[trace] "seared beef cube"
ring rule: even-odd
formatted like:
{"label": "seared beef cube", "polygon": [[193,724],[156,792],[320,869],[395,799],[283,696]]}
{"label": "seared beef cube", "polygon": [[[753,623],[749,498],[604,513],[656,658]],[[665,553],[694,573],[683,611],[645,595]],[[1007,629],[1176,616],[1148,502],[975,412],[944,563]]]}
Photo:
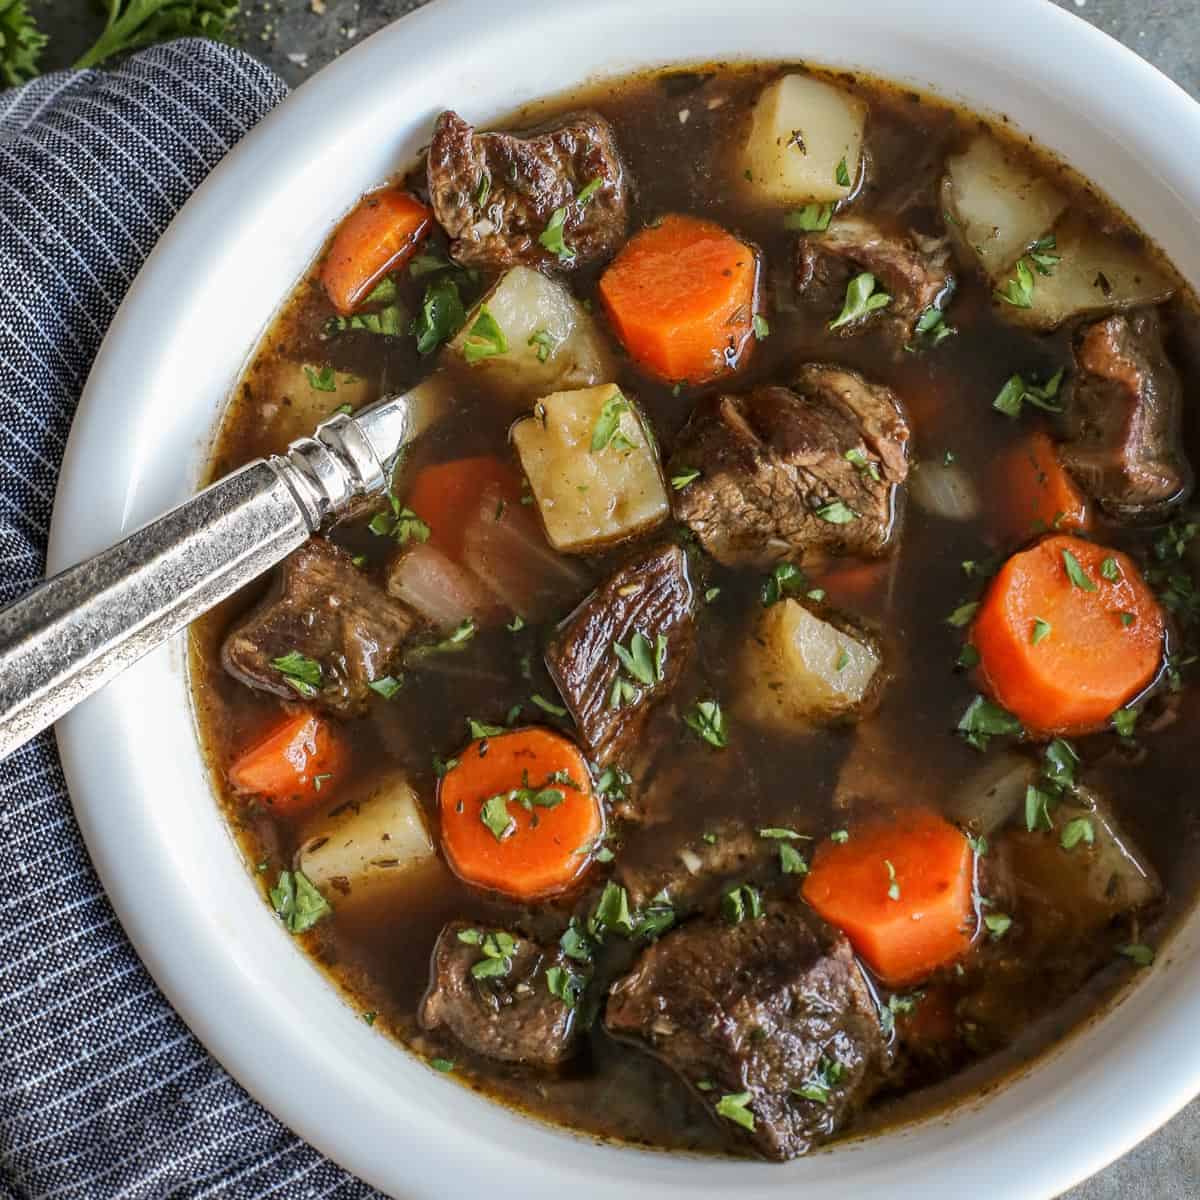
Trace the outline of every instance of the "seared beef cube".
{"label": "seared beef cube", "polygon": [[928,308],[944,304],[954,286],[949,245],[944,239],[888,233],[869,220],[851,217],[834,220],[826,230],[800,239],[796,247],[795,290],[803,296],[810,296],[834,319],[840,311],[849,279],[862,271],[875,275],[878,288],[892,297],[890,303],[876,315],[843,326],[841,333],[854,334],[871,325],[886,321],[903,343],[911,339],[915,322]]}
{"label": "seared beef cube", "polygon": [[[839,936],[826,951],[798,906],[770,903],[761,918],[748,917],[734,926],[724,921],[697,920],[667,934],[643,953],[635,969],[612,987],[604,1023],[613,1036],[639,1040],[677,1072],[727,1130],[769,1158],[781,1160],[801,1155],[842,1128],[878,1085],[887,1057],[875,1004],[847,942]],[[752,1130],[719,1115],[722,1098],[750,1093],[743,1107],[753,1118]]]}
{"label": "seared beef cube", "polygon": [[765,565],[805,553],[877,556],[884,552],[893,524],[893,489],[906,478],[909,429],[897,396],[884,386],[871,384],[853,370],[814,364],[803,367],[793,389],[764,385],[745,395],[725,395],[702,401],[682,433],[668,475],[699,469],[700,475],[675,496],[675,514],[695,531],[707,551],[726,566]]}
{"label": "seared beef cube", "polygon": [[546,652],[546,665],[582,737],[596,761],[603,765],[619,756],[623,749],[637,738],[652,704],[669,693],[682,671],[694,638],[695,604],[684,551],[678,546],[666,543],[630,561],[580,604],[558,629]]}
{"label": "seared beef cube", "polygon": [[1076,372],[1068,385],[1064,399],[1068,440],[1061,448],[1062,459],[1083,489],[1107,511],[1116,516],[1148,515],[1157,517],[1189,496],[1194,476],[1180,444],[1182,393],[1179,377],[1164,353],[1157,312],[1151,308],[1128,315],[1115,315],[1084,327],[1075,343]]}
{"label": "seared beef cube", "polygon": [[[597,112],[583,111],[566,115],[551,129],[524,137],[498,132],[480,133],[455,113],[447,110],[438,117],[428,155],[427,180],[436,218],[452,239],[451,256],[462,265],[499,269],[521,264],[534,267],[577,266],[612,255],[624,237],[628,205],[628,185],[611,126]],[[561,255],[538,241],[559,208],[565,213],[560,225],[565,252]]]}
{"label": "seared beef cube", "polygon": [[[401,645],[414,623],[409,610],[388,596],[354,565],[349,555],[325,539],[313,538],[282,563],[277,588],[253,613],[230,632],[222,648],[224,668],[243,684],[292,700],[303,699],[339,715],[357,715],[364,711],[370,694],[369,683],[387,675]],[[307,665],[287,656],[301,656],[320,667],[319,678]]]}
{"label": "seared beef cube", "polygon": [[[421,1025],[430,1031],[445,1027],[467,1048],[495,1060],[539,1067],[554,1067],[569,1058],[576,1048],[576,1012],[585,979],[581,966],[564,957],[558,948],[548,951],[530,939],[461,922],[448,923],[439,936],[432,955],[430,984],[418,1012]],[[556,994],[550,990],[551,978],[559,984]]]}
{"label": "seared beef cube", "polygon": [[625,850],[619,859],[614,878],[626,889],[631,910],[645,909],[657,895],[665,892],[672,908],[679,915],[696,912],[717,899],[724,891],[747,880],[756,880],[772,872],[778,875],[779,841],[759,836],[757,831],[735,821],[725,821],[677,844],[671,852],[663,852],[661,839],[655,839],[651,853],[638,858],[639,843]]}

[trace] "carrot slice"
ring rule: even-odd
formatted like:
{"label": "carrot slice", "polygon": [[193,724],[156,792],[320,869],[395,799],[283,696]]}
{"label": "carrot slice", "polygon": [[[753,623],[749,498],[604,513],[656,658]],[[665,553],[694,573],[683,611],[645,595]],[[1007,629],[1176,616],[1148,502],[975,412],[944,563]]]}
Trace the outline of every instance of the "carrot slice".
{"label": "carrot slice", "polygon": [[973,853],[963,834],[931,810],[920,808],[903,811],[892,820],[854,828],[843,843],[825,842],[817,849],[803,887],[804,898],[826,921],[842,930],[867,964],[890,987],[906,987],[961,956],[969,947],[973,931],[972,878]]}
{"label": "carrot slice", "polygon": [[997,493],[1008,501],[996,509],[1003,521],[1003,535],[1025,539],[1034,533],[1053,529],[1086,530],[1091,527],[1091,514],[1088,503],[1061,461],[1054,441],[1044,432],[1038,431],[997,459],[996,478]]}
{"label": "carrot slice", "polygon": [[471,742],[440,782],[439,793],[443,849],[452,868],[463,880],[525,901],[560,892],[570,886],[590,865],[592,851],[603,831],[603,818],[583,755],[572,741],[544,727],[529,727]]}
{"label": "carrot slice", "polygon": [[1163,612],[1134,563],[1124,554],[1069,535],[1052,535],[1008,560],[991,583],[974,622],[971,639],[980,657],[980,671],[987,690],[1034,734],[1082,734],[1096,729],[1151,682],[1161,662],[1164,631]]}
{"label": "carrot slice", "polygon": [[275,812],[287,815],[300,813],[329,797],[338,780],[346,759],[345,749],[328,721],[314,713],[302,713],[288,718],[242,752],[229,769],[227,778],[237,791],[266,798]]}
{"label": "carrot slice", "polygon": [[598,289],[610,320],[628,353],[644,370],[669,382],[702,383],[730,371],[749,356],[753,346],[752,327],[757,289],[758,265],[754,250],[713,222],[688,216],[668,215],[658,224],[642,230],[627,243],[601,278]]}
{"label": "carrot slice", "polygon": [[504,503],[519,504],[521,492],[521,477],[516,468],[493,456],[481,456],[454,460],[425,467],[418,472],[407,495],[406,503],[430,528],[429,543],[457,562],[463,561],[465,529],[477,514],[481,496],[491,485],[497,487]]}
{"label": "carrot slice", "polygon": [[344,316],[350,315],[387,273],[404,264],[432,229],[433,212],[410,194],[397,188],[388,188],[367,194],[340,224],[321,269],[321,279],[330,302]]}

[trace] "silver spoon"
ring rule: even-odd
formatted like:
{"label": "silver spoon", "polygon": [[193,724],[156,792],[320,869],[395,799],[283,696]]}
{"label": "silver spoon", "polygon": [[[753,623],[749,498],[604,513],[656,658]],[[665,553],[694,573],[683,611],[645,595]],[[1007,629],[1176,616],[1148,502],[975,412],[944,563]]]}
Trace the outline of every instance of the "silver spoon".
{"label": "silver spoon", "polygon": [[350,416],[341,413],[320,424],[312,436],[293,441],[285,454],[253,461],[101,553],[49,579],[0,612],[0,759],[7,755],[195,619],[285,558],[315,533],[328,529],[364,498],[386,492],[400,454],[439,416],[447,401],[447,384],[436,374],[403,395],[385,399]]}

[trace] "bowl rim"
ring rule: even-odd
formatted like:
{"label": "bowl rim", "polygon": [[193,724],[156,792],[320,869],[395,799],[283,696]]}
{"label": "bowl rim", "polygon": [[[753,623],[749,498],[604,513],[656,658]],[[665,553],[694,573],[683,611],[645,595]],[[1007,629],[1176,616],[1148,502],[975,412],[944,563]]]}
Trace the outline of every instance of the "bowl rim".
{"label": "bowl rim", "polygon": [[[526,1120],[449,1083],[368,1030],[276,927],[237,860],[201,806],[183,640],[177,638],[61,722],[56,730],[73,806],[100,878],[143,961],[183,1019],[247,1090],[318,1149],[386,1192],[430,1198],[475,1187],[532,1200],[572,1187],[586,1200],[622,1185],[683,1197],[775,1197],[799,1184],[852,1187],[858,1197],[957,1196],[973,1183],[994,1197],[1053,1196],[1105,1165],[1165,1121],[1200,1089],[1200,1048],[1189,1035],[1200,1014],[1200,920],[1190,918],[1152,972],[1115,1009],[1050,1052],[1030,1074],[956,1111],[782,1167],[613,1148]],[[48,568],[55,571],[97,550],[191,492],[202,470],[214,418],[236,367],[256,346],[263,321],[240,333],[233,318],[262,302],[260,283],[285,296],[284,270],[310,257],[334,217],[364,189],[364,171],[414,152],[432,111],[419,89],[463,94],[489,114],[518,107],[496,97],[545,95],[537,80],[573,64],[580,80],[642,65],[729,59],[714,48],[728,18],[727,0],[596,0],[553,18],[566,47],[558,67],[529,62],[527,47],[546,31],[541,0],[509,0],[500,29],[486,0],[437,0],[368,38],[303,85],[234,148],[177,215],[126,296],[93,367],[69,437],[51,527]],[[1078,137],[1081,151],[1067,159],[1107,189],[1162,245],[1194,287],[1200,282],[1200,177],[1172,155],[1172,146],[1200,143],[1200,105],[1131,51],[1046,0],[1011,0],[1004,6],[946,6],[939,0],[864,0],[835,12],[816,0],[750,0],[739,9],[745,59],[788,59],[761,49],[859,43],[860,53],[812,54],[813,61],[864,68],[883,40],[905,67],[892,73],[922,88],[937,76],[933,55],[950,53],[957,73],[936,89],[945,98],[996,111],[972,97],[1011,85],[1014,120],[1056,150]],[[380,101],[408,103],[402,134],[370,150],[361,126]],[[203,854],[217,906],[181,887],[188,846]],[[193,354],[196,329],[234,339],[200,365]],[[312,185],[313,213],[299,213],[284,191]],[[185,797],[177,810],[164,810],[159,795],[164,777]],[[496,74],[503,61],[526,63],[520,81]],[[211,265],[194,251],[221,236]],[[303,1033],[310,1023],[329,1041],[315,1046]],[[230,281],[254,296],[220,294]],[[164,410],[162,395],[179,401],[180,413]],[[163,311],[177,313],[164,333]]]}

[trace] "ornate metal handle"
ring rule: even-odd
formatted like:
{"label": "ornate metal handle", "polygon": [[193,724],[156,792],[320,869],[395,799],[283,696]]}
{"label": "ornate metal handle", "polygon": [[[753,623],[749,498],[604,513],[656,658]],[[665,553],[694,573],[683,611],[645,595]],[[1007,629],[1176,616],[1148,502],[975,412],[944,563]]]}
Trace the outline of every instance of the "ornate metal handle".
{"label": "ornate metal handle", "polygon": [[56,575],[0,613],[0,759],[190,622],[283,559],[317,530],[329,527],[359,499],[386,490],[399,453],[434,420],[447,396],[440,376],[434,376],[405,395],[387,399],[351,417],[340,414],[319,426],[314,437],[294,441],[285,455],[252,462],[95,557]]}

